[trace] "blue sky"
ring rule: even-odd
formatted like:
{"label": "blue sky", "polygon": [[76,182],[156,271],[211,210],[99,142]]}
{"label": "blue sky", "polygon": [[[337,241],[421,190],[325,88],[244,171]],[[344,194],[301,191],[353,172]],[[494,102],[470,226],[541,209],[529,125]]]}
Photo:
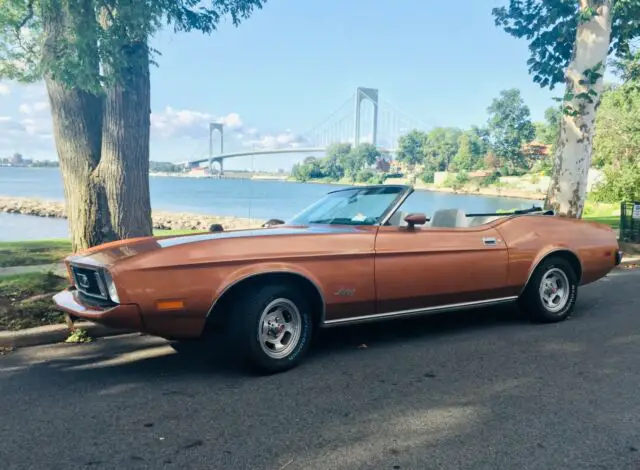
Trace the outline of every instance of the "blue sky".
{"label": "blue sky", "polygon": [[[429,126],[443,125],[464,127],[486,122],[486,108],[502,89],[519,87],[535,119],[541,119],[546,108],[554,104],[550,97],[560,95],[562,90],[542,90],[530,79],[526,64],[528,54],[526,42],[514,39],[494,26],[490,8],[504,4],[507,0],[460,0],[454,3],[417,0],[371,1],[359,0],[269,0],[266,5],[238,28],[225,23],[214,35],[161,33],[154,38],[153,45],[162,52],[158,68],[152,69],[152,160],[178,161],[206,155],[208,148],[207,122],[219,119],[228,125],[225,140],[226,151],[267,146],[305,145],[300,135],[328,116],[351,96],[357,86],[378,88],[381,99]],[[14,129],[0,134],[0,152],[5,155],[18,151],[35,158],[56,158],[43,85],[23,86],[2,81],[0,85],[0,129]],[[239,158],[225,163],[228,168],[276,169],[289,166],[306,155],[288,155],[276,157]],[[19,124],[26,130],[22,135],[18,131]]]}

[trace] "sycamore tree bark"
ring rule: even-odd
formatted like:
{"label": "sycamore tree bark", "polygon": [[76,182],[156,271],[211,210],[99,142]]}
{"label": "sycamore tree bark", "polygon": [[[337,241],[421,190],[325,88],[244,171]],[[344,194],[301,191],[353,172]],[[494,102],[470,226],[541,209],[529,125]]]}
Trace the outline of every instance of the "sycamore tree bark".
{"label": "sycamore tree bark", "polygon": [[563,115],[557,144],[554,151],[554,169],[545,205],[561,216],[581,218],[584,206],[589,169],[591,164],[592,146],[597,108],[599,104],[602,90],[602,80],[610,44],[612,19],[611,10],[613,0],[580,0],[580,8],[584,19],[578,26],[572,58],[565,75],[566,90],[563,105]]}

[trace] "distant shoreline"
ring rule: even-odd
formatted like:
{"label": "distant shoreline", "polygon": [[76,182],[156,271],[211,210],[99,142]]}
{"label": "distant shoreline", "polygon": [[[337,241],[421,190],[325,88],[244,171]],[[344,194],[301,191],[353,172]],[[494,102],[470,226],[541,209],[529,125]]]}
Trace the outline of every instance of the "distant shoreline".
{"label": "distant shoreline", "polygon": [[[417,182],[412,185],[417,190],[439,193],[457,194],[486,197],[497,197],[513,199],[522,199],[543,201],[546,195],[542,192],[530,191],[521,189],[500,187],[462,188],[456,189]],[[361,186],[367,183],[354,183],[346,181],[336,181],[316,180],[300,181],[292,179],[286,175],[236,172],[228,171],[231,176],[222,179],[245,179],[255,181],[267,181],[305,184],[351,186]],[[183,173],[159,172],[150,172],[149,177],[171,177],[185,179],[218,179],[214,176],[200,175],[191,175]],[[391,178],[386,180],[385,184],[410,184],[403,178]],[[206,216],[210,218],[238,220],[238,217],[226,217]],[[43,169],[34,167],[32,169]],[[203,216],[200,213],[197,217]]]}
{"label": "distant shoreline", "polygon": [[[538,200],[543,201],[547,196],[543,193],[510,188],[483,187],[477,189],[467,188],[455,189],[447,187],[429,185],[418,182],[412,185],[417,190],[429,192],[480,196],[485,197],[498,197],[514,199],[519,199]],[[286,180],[289,182],[303,184],[319,184],[349,186],[364,186],[370,183],[355,183],[340,181],[308,180],[309,181]],[[402,179],[389,179],[382,184],[411,184]]]}
{"label": "distant shoreline", "polygon": [[[233,230],[259,227],[264,221],[260,220],[228,216],[220,216],[182,212],[178,213],[163,211],[152,211],[153,228],[159,230],[200,230],[207,231],[212,224],[221,224],[225,230]],[[0,196],[0,213],[33,216],[46,218],[67,219],[64,203],[60,201],[20,197]]]}

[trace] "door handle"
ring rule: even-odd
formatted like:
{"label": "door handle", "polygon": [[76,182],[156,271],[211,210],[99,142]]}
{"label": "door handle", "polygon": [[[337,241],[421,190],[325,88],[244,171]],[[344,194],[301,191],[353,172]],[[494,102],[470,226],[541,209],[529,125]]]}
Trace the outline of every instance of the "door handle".
{"label": "door handle", "polygon": [[497,241],[496,238],[492,237],[483,237],[482,240],[484,244],[490,246],[497,245]]}

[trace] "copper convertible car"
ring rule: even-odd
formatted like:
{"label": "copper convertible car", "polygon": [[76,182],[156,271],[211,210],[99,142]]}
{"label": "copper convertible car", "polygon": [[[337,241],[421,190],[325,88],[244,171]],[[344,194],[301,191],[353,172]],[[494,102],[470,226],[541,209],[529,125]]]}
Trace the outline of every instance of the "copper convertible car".
{"label": "copper convertible car", "polygon": [[603,277],[621,261],[617,240],[609,226],[558,217],[535,209],[504,214],[466,214],[458,209],[437,210],[429,217],[421,213],[407,213],[400,211],[414,188],[401,185],[380,185],[342,189],[329,193],[288,222],[267,228],[178,236],[139,238],[106,244],[66,258],[72,287],[53,297],[58,307],[72,315],[117,328],[131,329],[170,339],[178,352],[190,344],[225,341],[235,350],[234,355],[263,372],[280,372],[298,364],[309,347],[313,329],[516,301],[535,321],[554,322],[566,319],[574,308],[578,287]]}

